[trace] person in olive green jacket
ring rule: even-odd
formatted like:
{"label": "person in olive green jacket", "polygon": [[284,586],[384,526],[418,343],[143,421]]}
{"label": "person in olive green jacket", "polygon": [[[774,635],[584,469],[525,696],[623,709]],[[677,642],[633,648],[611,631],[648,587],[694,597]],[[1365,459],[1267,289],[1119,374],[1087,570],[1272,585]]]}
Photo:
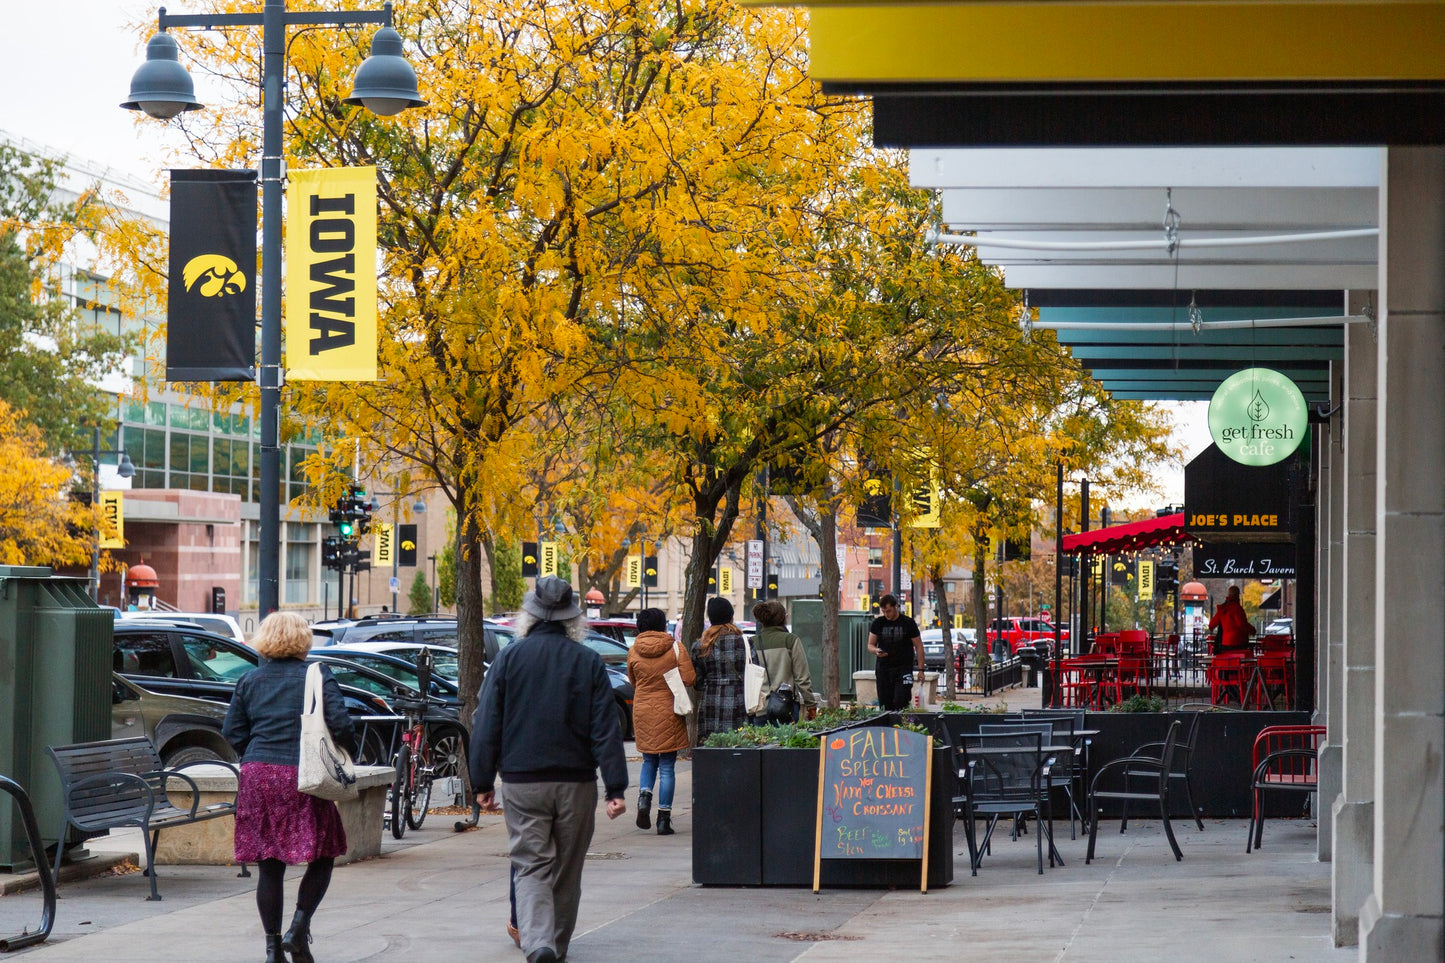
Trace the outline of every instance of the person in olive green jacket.
{"label": "person in olive green jacket", "polygon": [[765,716],[753,716],[753,723],[797,721],[801,706],[816,707],[817,699],[811,688],[810,670],[802,641],[786,629],[786,611],[782,603],[775,600],[768,600],[754,606],[752,613],[759,627],[753,646],[760,654],[766,669],[763,693],[765,700],[773,690],[786,686],[790,688],[792,695],[790,710],[791,719],[769,719]]}

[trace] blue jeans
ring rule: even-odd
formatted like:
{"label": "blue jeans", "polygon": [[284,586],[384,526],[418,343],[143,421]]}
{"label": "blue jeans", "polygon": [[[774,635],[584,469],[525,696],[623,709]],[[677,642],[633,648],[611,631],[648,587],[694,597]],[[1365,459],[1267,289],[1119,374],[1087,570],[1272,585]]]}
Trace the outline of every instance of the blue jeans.
{"label": "blue jeans", "polygon": [[655,779],[659,782],[657,800],[658,809],[671,810],[675,785],[675,764],[677,753],[675,751],[664,753],[643,753],[643,763],[639,780],[639,789],[651,793]]}

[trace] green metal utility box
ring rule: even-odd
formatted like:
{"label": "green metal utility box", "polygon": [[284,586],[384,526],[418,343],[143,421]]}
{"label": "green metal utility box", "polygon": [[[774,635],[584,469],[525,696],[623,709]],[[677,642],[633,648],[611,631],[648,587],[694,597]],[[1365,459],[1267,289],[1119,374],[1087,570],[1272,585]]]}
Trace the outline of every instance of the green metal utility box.
{"label": "green metal utility box", "polygon": [[[16,781],[30,794],[45,844],[57,842],[58,816],[62,809],[58,779],[45,747],[110,738],[113,609],[99,607],[87,596],[85,579],[55,576],[48,567],[0,566],[0,771]],[[18,872],[30,868],[30,851],[16,806],[0,806],[0,872]]]}
{"label": "green metal utility box", "polygon": [[[872,620],[870,613],[858,611],[842,611],[838,615],[839,627],[838,689],[841,697],[850,699],[856,695],[853,675],[856,670],[873,668],[873,660],[867,650],[868,628]],[[793,600],[791,604],[791,630],[803,641],[815,692],[822,693],[823,600],[805,598]]]}

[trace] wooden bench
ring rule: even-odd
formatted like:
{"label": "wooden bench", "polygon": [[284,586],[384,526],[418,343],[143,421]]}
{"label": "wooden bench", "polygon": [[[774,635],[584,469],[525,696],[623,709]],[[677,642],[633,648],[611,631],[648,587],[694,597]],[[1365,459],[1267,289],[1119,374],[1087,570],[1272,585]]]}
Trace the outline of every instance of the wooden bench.
{"label": "wooden bench", "polygon": [[[161,900],[157,887],[154,855],[159,831],[235,814],[235,799],[203,805],[195,781],[180,771],[190,765],[223,765],[238,773],[232,764],[210,760],[166,770],[154,745],[144,737],[47,747],[60,776],[63,805],[62,824],[58,835],[54,868],[57,880],[67,832],[71,826],[88,835],[125,827],[141,828],[151,892],[149,900]],[[172,805],[166,793],[168,779],[189,783],[191,803],[187,809]]]}

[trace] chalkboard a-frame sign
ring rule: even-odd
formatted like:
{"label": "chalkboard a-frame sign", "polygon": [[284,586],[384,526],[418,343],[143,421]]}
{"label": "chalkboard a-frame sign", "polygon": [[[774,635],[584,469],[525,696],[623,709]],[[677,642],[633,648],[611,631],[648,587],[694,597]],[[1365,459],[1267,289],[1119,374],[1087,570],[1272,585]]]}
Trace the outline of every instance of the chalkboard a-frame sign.
{"label": "chalkboard a-frame sign", "polygon": [[821,859],[917,859],[921,861],[921,892],[927,892],[929,810],[931,791],[932,738],[927,735],[893,727],[863,727],[824,734],[820,739],[819,790],[813,890],[820,891]]}

